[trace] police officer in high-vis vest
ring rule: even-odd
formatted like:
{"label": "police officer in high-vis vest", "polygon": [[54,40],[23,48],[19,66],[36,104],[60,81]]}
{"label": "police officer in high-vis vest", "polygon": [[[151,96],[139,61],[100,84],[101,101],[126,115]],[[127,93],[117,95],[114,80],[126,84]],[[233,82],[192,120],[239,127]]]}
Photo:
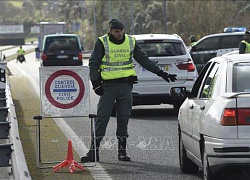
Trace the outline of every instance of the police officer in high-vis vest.
{"label": "police officer in high-vis vest", "polygon": [[114,103],[116,103],[117,119],[117,127],[116,134],[118,141],[118,160],[123,161],[132,161],[126,152],[126,148],[128,135],[128,123],[132,110],[132,92],[133,84],[138,81],[135,70],[133,66],[132,57],[146,69],[156,74],[164,79],[168,82],[170,81],[174,82],[176,79],[176,74],[169,74],[161,70],[155,63],[151,61],[138,45],[134,38],[124,33],[124,27],[122,22],[117,19],[112,19],[109,23],[110,31],[109,33],[101,37],[97,40],[89,61],[90,73],[90,77],[95,93],[100,96],[99,100],[95,125],[96,129],[96,137],[91,143],[91,147],[86,156],[81,157],[81,162],[94,162],[94,144],[96,144],[97,157],[96,161],[99,161],[99,149],[100,143],[105,134],[107,125],[108,123],[113,109]]}
{"label": "police officer in high-vis vest", "polygon": [[[18,60],[19,56],[23,55],[24,57],[25,53],[25,50],[22,49],[22,47],[21,45],[17,52],[17,57],[16,62],[18,62]],[[24,58],[25,60],[25,57]]]}
{"label": "police officer in high-vis vest", "polygon": [[241,54],[250,53],[250,31],[245,31],[244,38],[241,42],[239,46],[239,54]]}
{"label": "police officer in high-vis vest", "polygon": [[196,40],[194,35],[191,35],[189,38],[190,42],[190,46],[191,46],[195,45],[197,41]]}

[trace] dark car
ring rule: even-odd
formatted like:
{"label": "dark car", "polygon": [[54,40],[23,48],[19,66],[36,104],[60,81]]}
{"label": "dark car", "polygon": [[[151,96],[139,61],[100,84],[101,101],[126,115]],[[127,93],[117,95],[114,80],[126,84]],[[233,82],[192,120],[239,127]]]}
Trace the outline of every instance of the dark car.
{"label": "dark car", "polygon": [[41,61],[41,66],[80,66],[83,64],[82,59],[83,48],[80,42],[78,35],[74,34],[50,34],[52,35],[47,35],[44,37],[42,51],[41,57],[42,63]]}
{"label": "dark car", "polygon": [[190,53],[199,73],[208,61],[212,58],[234,51],[239,49],[239,44],[243,38],[244,32],[233,32],[231,33],[222,33],[209,35],[204,37],[195,43],[190,49]]}

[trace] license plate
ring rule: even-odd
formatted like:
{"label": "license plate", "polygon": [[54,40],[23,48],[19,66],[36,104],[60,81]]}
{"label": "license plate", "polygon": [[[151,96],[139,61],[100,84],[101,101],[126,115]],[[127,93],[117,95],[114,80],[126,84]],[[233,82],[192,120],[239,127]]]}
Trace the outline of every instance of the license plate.
{"label": "license plate", "polygon": [[169,71],[169,66],[167,65],[163,65],[159,67],[161,68],[161,70],[165,71]]}
{"label": "license plate", "polygon": [[68,58],[68,55],[58,55],[57,58],[59,59],[63,59]]}

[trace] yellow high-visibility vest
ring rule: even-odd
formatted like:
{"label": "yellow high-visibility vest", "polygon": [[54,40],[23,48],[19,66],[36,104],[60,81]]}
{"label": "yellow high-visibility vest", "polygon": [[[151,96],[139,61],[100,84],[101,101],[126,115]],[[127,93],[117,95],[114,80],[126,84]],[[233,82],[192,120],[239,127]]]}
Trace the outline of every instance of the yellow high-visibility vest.
{"label": "yellow high-visibility vest", "polygon": [[245,43],[246,47],[245,49],[245,53],[250,53],[250,43],[248,43],[248,42],[244,40],[240,42]]}
{"label": "yellow high-visibility vest", "polygon": [[103,80],[109,80],[122,78],[132,76],[136,76],[136,73],[133,66],[133,61],[132,59],[134,51],[135,45],[135,39],[131,36],[125,34],[125,41],[121,44],[115,44],[109,40],[109,36],[105,35],[99,38],[102,42],[104,46],[105,54],[102,60],[100,67],[101,72],[101,76]]}
{"label": "yellow high-visibility vest", "polygon": [[22,49],[19,49],[18,51],[18,55],[24,55],[25,53],[26,52]]}

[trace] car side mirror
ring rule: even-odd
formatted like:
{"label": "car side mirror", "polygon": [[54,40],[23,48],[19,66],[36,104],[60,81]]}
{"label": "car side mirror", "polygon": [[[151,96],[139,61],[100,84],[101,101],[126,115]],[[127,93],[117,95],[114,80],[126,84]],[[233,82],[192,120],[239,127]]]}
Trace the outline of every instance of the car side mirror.
{"label": "car side mirror", "polygon": [[170,95],[172,99],[177,100],[184,101],[188,95],[188,92],[186,91],[186,87],[172,87],[170,90]]}

